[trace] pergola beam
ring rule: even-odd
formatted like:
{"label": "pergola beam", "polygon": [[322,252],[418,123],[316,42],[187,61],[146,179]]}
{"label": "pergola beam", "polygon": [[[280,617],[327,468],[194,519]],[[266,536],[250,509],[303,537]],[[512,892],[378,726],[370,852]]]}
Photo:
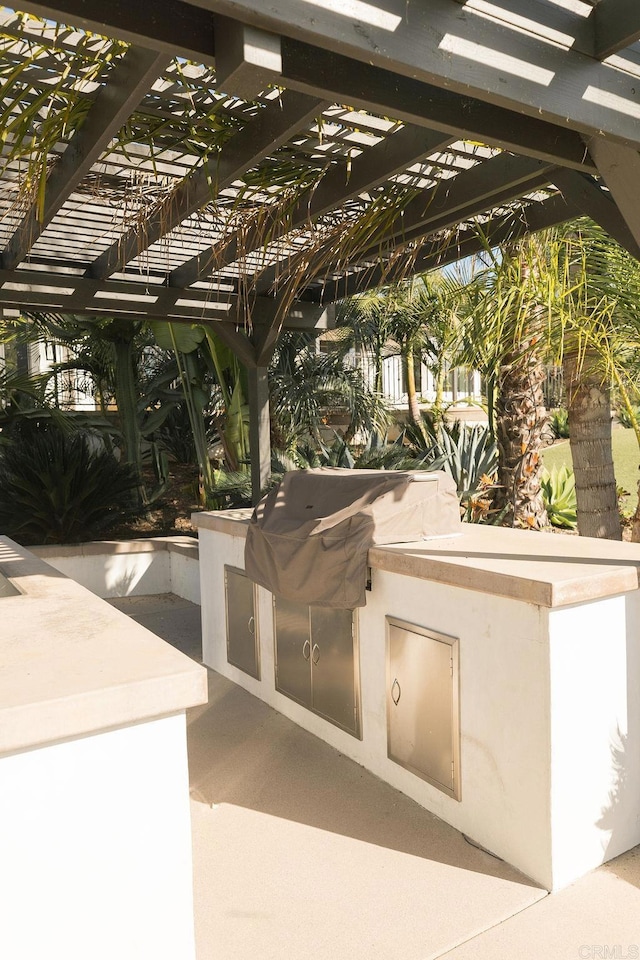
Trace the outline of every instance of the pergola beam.
{"label": "pergola beam", "polygon": [[[516,199],[524,193],[529,192],[549,183],[556,167],[525,157],[517,157],[507,154],[500,154],[458,175],[451,180],[441,180],[432,190],[419,195],[404,208],[395,225],[390,228],[384,242],[412,239],[416,232],[421,236],[452,227],[458,222],[478,215],[489,208]],[[362,256],[369,256],[366,250]]]}
{"label": "pergola beam", "polygon": [[449,134],[454,138],[475,140],[512,152],[590,172],[595,172],[579,134],[574,130],[551,123],[536,116],[526,116],[516,110],[490,104],[467,94],[462,95],[367,63],[355,62],[347,57],[284,37],[281,41],[282,55],[282,70],[281,81],[286,87],[340,102],[345,102],[384,116],[391,116],[403,122],[423,126]]}
{"label": "pergola beam", "polygon": [[594,137],[588,143],[589,151],[597,166],[601,175],[609,190],[617,207],[636,243],[640,246],[640,194],[637,187],[640,182],[640,153],[636,150],[630,149],[600,137]]}
{"label": "pergola beam", "polygon": [[256,117],[230,139],[218,156],[199,168],[178,185],[177,189],[145,220],[144,229],[132,228],[102,253],[89,268],[88,276],[103,280],[124,267],[162,237],[168,234],[181,223],[266,157],[273,153],[298,130],[308,125],[327,106],[324,102],[293,91],[284,91],[279,99],[262,108]]}
{"label": "pergola beam", "polygon": [[[593,22],[586,9],[575,3],[573,10],[569,2],[564,6],[555,0],[491,0],[491,17],[513,27],[522,29],[543,39],[563,45],[592,57],[594,53],[594,37]],[[487,7],[485,0],[454,0],[462,6],[467,5],[469,9],[476,9],[484,13]]]}
{"label": "pergola beam", "polygon": [[[386,138],[354,161],[350,173],[342,163],[331,166],[312,192],[301,199],[293,210],[284,215],[278,206],[272,215],[261,219],[260,225],[236,233],[192,258],[169,274],[169,286],[187,287],[236,260],[238,256],[260,248],[266,236],[272,239],[296,229],[341,206],[349,199],[372,189],[433,153],[444,149],[451,143],[451,137],[421,128],[407,127]],[[261,289],[266,285],[261,277]]]}
{"label": "pergola beam", "polygon": [[216,18],[216,42],[224,53],[223,83],[238,82],[239,88],[227,90],[242,95],[247,79],[259,71],[259,87],[266,82],[265,71],[272,70],[271,80],[305,93],[341,103],[351,103],[384,116],[392,116],[406,123],[438,130],[455,138],[478,140],[514,152],[582,169],[590,163],[579,133],[537,118],[482,102],[467,95],[463,96],[398,74],[284,37],[279,37],[226,18]]}
{"label": "pergola beam", "polygon": [[[257,0],[193,0],[193,4],[174,0],[136,0],[136,4],[115,0],[106,5],[100,0],[58,0],[52,3],[29,3],[29,9],[39,15],[210,63],[210,22],[213,13],[359,61],[457,93],[585,133],[589,136],[602,132],[629,145],[640,146],[637,112],[640,101],[637,80],[575,49],[568,49],[522,30],[514,29],[504,20],[484,16],[448,0],[427,0],[407,6],[406,0],[383,0],[375,5],[345,6],[340,12],[335,4],[301,3],[297,0],[282,0],[276,5]],[[635,0],[600,0],[600,17],[604,17],[608,8],[634,12]],[[634,36],[637,25],[631,20],[632,33],[626,28],[618,44]],[[194,6],[203,10],[200,20]]]}
{"label": "pergola beam", "polygon": [[11,269],[24,260],[33,244],[93,166],[169,63],[171,58],[166,54],[132,46],[115,66],[105,85],[101,87],[83,123],[77,130],[47,178],[44,207],[41,211],[33,201],[0,257],[3,269]]}
{"label": "pergola beam", "polygon": [[637,121],[640,99],[637,79],[579,52],[555,44],[447,0],[426,0],[407,6],[406,0],[380,0],[375,4],[346,5],[341,9],[334,4],[302,3],[298,0],[279,0],[278,5],[266,4],[261,0],[194,0],[196,5],[269,32],[289,37],[415,79],[571,128],[590,136],[602,133],[628,145],[640,147],[640,126]]}
{"label": "pergola beam", "polygon": [[108,4],[101,0],[54,0],[48,3],[27,0],[25,6],[30,12],[47,19],[102,35],[112,37],[205,64],[212,65],[214,61],[214,40],[213,17],[210,12],[182,0],[171,0],[170,6],[157,0],[108,0]]}
{"label": "pergola beam", "polygon": [[594,19],[595,47],[594,54],[598,59],[603,60],[629,46],[640,39],[640,7],[637,0],[599,0],[593,14]]}
{"label": "pergola beam", "polygon": [[[418,195],[401,210],[375,244],[359,252],[357,256],[359,261],[373,260],[380,256],[388,257],[392,246],[403,246],[410,241],[449,229],[459,222],[477,217],[489,208],[511,201],[524,193],[549,183],[556,168],[550,165],[544,165],[529,158],[500,154],[449,181],[441,181],[431,191]],[[306,267],[307,276],[330,272],[330,256],[332,244],[330,239],[327,245],[320,248]]]}
{"label": "pergola beam", "polygon": [[616,204],[610,194],[606,193],[594,178],[574,171],[558,169],[554,174],[554,183],[562,192],[564,196],[601,227],[634,257],[640,260],[640,243],[634,237]]}
{"label": "pergola beam", "polygon": [[[0,269],[0,306],[7,307],[21,306],[32,311],[51,310],[62,313],[94,315],[120,314],[142,319],[162,319],[174,322],[206,323],[212,321],[243,328],[246,321],[256,329],[269,324],[280,315],[280,304],[272,297],[255,297],[249,302],[227,291],[199,289],[189,291],[187,299],[182,300],[186,292],[158,285],[147,287],[140,283],[116,280],[99,282],[68,274],[53,273],[37,270],[20,269],[9,271]],[[295,301],[290,307],[284,322],[287,328],[301,330],[326,329],[331,321],[327,308],[311,303]]]}
{"label": "pergola beam", "polygon": [[455,233],[446,239],[440,238],[427,241],[419,250],[409,249],[404,257],[400,254],[390,263],[381,263],[336,281],[328,279],[323,288],[323,295],[328,299],[340,299],[404,279],[409,276],[446,266],[464,258],[480,254],[506,242],[513,242],[527,234],[556,226],[581,215],[581,211],[558,194],[538,204],[533,204],[525,211],[496,219],[473,230],[469,228],[462,233]]}

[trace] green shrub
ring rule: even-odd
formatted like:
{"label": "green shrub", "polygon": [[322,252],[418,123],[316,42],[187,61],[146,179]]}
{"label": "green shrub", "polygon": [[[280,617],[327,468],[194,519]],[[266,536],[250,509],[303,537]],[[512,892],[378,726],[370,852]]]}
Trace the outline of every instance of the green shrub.
{"label": "green shrub", "polygon": [[550,412],[549,417],[549,426],[553,434],[556,439],[564,439],[569,437],[568,411],[563,408],[559,408]]}
{"label": "green shrub", "polygon": [[28,443],[15,442],[3,447],[0,456],[0,531],[24,544],[77,542],[94,538],[124,515],[133,516],[137,511],[133,506],[138,483],[134,469],[129,465],[117,463],[113,455],[83,433],[64,434],[54,429],[39,433],[33,433]]}
{"label": "green shrub", "polygon": [[486,478],[493,478],[498,469],[498,450],[487,426],[481,424],[475,425],[465,425],[457,421],[451,424],[444,422],[435,426],[424,415],[421,425],[408,425],[405,431],[405,437],[416,460],[427,462],[438,461],[442,466],[437,467],[450,474],[464,503],[484,485]]}
{"label": "green shrub", "polygon": [[577,507],[574,472],[565,465],[558,467],[554,466],[551,471],[545,469],[542,474],[541,485],[542,493],[549,520],[552,525],[560,528],[575,529],[577,522]]}
{"label": "green shrub", "polygon": [[[631,429],[633,426],[632,420],[627,409],[621,405],[617,411],[617,418],[620,424],[627,429]],[[634,410],[636,421],[640,421],[640,407],[638,407]]]}

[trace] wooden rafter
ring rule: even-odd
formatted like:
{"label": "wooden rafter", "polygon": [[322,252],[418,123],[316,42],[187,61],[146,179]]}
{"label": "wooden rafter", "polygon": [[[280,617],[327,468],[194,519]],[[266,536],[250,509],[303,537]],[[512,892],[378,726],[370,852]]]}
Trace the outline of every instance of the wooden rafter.
{"label": "wooden rafter", "polygon": [[[216,18],[216,39],[225,52],[226,80],[243,85],[245,73],[252,77],[258,72],[261,81],[256,86],[264,85],[270,70],[272,82],[281,82],[290,89],[322,96],[331,101],[356,103],[375,113],[393,116],[407,123],[426,126],[454,136],[478,140],[511,151],[580,169],[588,168],[590,162],[581,139],[576,132],[542,120],[429,85],[365,63],[358,63],[344,56],[285,37],[278,37],[226,18]],[[244,87],[229,86],[229,91],[242,95]],[[231,55],[230,50],[239,62],[229,63]]]}
{"label": "wooden rafter", "polygon": [[127,120],[157,78],[168,65],[171,59],[169,55],[131,46],[114,68],[106,84],[100,88],[87,116],[56,163],[47,180],[44,206],[41,211],[34,200],[2,253],[1,261],[3,269],[11,269],[24,260],[33,244],[63,205]]}
{"label": "wooden rafter", "polygon": [[381,263],[352,274],[338,280],[327,280],[322,288],[315,294],[318,299],[336,300],[403,279],[410,275],[442,267],[467,257],[474,256],[506,242],[513,242],[527,234],[554,227],[581,215],[581,210],[560,195],[554,195],[548,199],[532,205],[526,210],[496,218],[492,221],[474,228],[470,227],[445,239],[439,238],[426,241],[417,251],[408,247],[405,256],[400,250],[391,264]]}
{"label": "wooden rafter", "polygon": [[206,64],[214,63],[214,41],[213,18],[209,12],[182,0],[172,0],[170,5],[153,0],[107,0],[61,0],[45,3],[28,1],[25,5],[30,12],[49,20],[74,26],[91,32],[141,45]]}
{"label": "wooden rafter", "polygon": [[594,11],[595,55],[598,59],[603,60],[629,46],[640,39],[640,7],[637,0],[599,0]]}
{"label": "wooden rafter", "polygon": [[[29,8],[41,15],[140,42],[145,35],[149,45],[210,63],[210,33],[208,17],[214,13],[329,51],[460,94],[592,135],[600,131],[625,143],[640,145],[636,111],[640,101],[637,80],[578,50],[567,48],[521,29],[514,29],[508,20],[480,15],[449,0],[424,0],[407,8],[405,0],[385,0],[384,5],[370,5],[370,22],[336,11],[334,5],[305,4],[295,0],[285,0],[267,6],[260,0],[193,0],[193,4],[174,0],[161,2],[112,0],[108,5],[98,0],[56,0],[52,3],[30,3]],[[605,12],[607,3],[621,8],[624,0],[601,0],[600,5]],[[194,7],[201,8],[202,20],[198,21]],[[626,0],[633,7],[636,0]]]}
{"label": "wooden rafter", "polygon": [[[523,194],[540,188],[549,183],[556,167],[524,157],[516,157],[506,154],[500,154],[457,176],[453,180],[441,182],[423,196],[418,196],[404,209],[395,226],[391,227],[382,243],[402,243],[412,239],[451,228],[457,223],[477,216],[489,208],[510,202]],[[361,254],[366,259],[380,249],[380,243]]]}
{"label": "wooden rafter", "polygon": [[576,131],[536,117],[525,116],[516,110],[488,103],[467,94],[461,94],[367,63],[355,62],[347,57],[283,37],[281,82],[290,88],[310,94],[314,92],[338,102],[357,103],[361,108],[394,117],[405,122],[438,130],[456,137],[479,141],[499,148],[578,169],[594,171],[581,138]]}
{"label": "wooden rafter", "polygon": [[636,258],[640,259],[640,234],[636,240],[620,210],[612,198],[594,178],[574,171],[557,169],[554,175],[554,182],[568,200],[580,209],[582,213],[601,225],[605,230]]}
{"label": "wooden rafter", "polygon": [[284,91],[279,99],[271,102],[261,110],[253,122],[249,123],[226,144],[219,156],[200,167],[183,181],[179,186],[146,220],[143,229],[137,227],[131,228],[98,257],[88,269],[88,275],[97,279],[104,279],[118,271],[159,239],[167,234],[232,183],[289,139],[295,131],[311,122],[324,108],[325,102],[294,92]]}
{"label": "wooden rafter", "polygon": [[349,171],[344,164],[335,165],[329,169],[311,194],[303,197],[291,212],[284,217],[279,208],[254,228],[224,238],[223,242],[195,256],[169,274],[169,286],[187,287],[209,275],[213,269],[219,270],[236,260],[240,253],[245,254],[260,247],[265,236],[274,237],[281,233],[296,229],[339,207],[352,197],[370,190],[433,153],[443,150],[451,143],[451,137],[419,128],[407,127],[371,148],[355,161]]}
{"label": "wooden rafter", "polygon": [[[99,315],[104,313],[214,323],[243,362],[258,369],[267,362],[281,327],[297,323],[311,330],[328,321],[316,303],[293,303],[295,317],[283,315],[291,290],[287,283],[271,296],[275,278],[295,274],[297,257],[308,279],[303,299],[317,297],[317,277],[340,273],[340,242],[319,250],[304,228],[320,218],[360,216],[372,199],[390,201],[384,234],[353,255],[345,283],[325,286],[323,296],[345,294],[407,268],[425,269],[550,223],[588,212],[633,252],[640,255],[640,216],[629,183],[638,181],[640,94],[631,51],[624,71],[597,60],[606,42],[621,50],[636,34],[633,11],[624,0],[600,0],[588,18],[548,0],[495,0],[489,7],[480,0],[425,0],[408,6],[404,0],[380,0],[375,4],[306,3],[301,0],[137,0],[54,0],[27,5],[35,14],[135,44],[116,69],[135,62],[138,49],[161,71],[170,54],[196,61],[171,71],[144,102],[143,121],[125,152],[106,145],[119,118],[136,108],[135,81],[116,83],[116,70],[50,175],[42,222],[34,224],[34,208],[20,224],[10,203],[20,172],[7,167],[7,191],[0,198],[0,230],[6,250],[5,268],[23,261],[35,238],[30,269],[0,271],[0,304]],[[269,158],[292,160],[292,170],[326,171],[312,189],[304,176],[297,196],[283,192],[289,215],[279,219],[278,184],[240,200],[251,226],[221,236],[222,217],[192,215],[219,196],[233,213],[228,189]],[[191,169],[202,148],[190,125],[213,112],[225,114],[223,124],[241,129],[227,139],[215,158]],[[76,41],[61,34],[29,69],[36,88],[45,90]],[[395,217],[392,202],[401,188],[393,180],[428,157],[431,170],[417,173],[416,189]],[[129,221],[140,210],[140,225],[123,230],[119,198],[132,199]],[[247,104],[271,82],[285,89],[278,97]],[[478,219],[490,240],[455,226]],[[134,196],[140,170],[148,179],[150,192]],[[351,272],[354,261],[369,265],[379,259],[381,267]],[[613,10],[618,37],[605,39]],[[90,194],[82,177],[88,171],[97,179]],[[148,268],[148,281],[133,273],[141,264]],[[213,272],[218,276],[206,290],[201,281]],[[563,195],[548,196],[549,183],[561,188]],[[20,19],[7,27],[20,39]],[[314,119],[333,103],[317,130]],[[117,271],[132,279],[108,279]],[[22,56],[9,42],[9,56]],[[194,137],[191,153],[182,144]]]}
{"label": "wooden rafter", "polygon": [[[416,196],[395,218],[373,245],[359,252],[354,262],[372,260],[391,254],[394,246],[402,247],[410,241],[445,231],[461,221],[477,217],[487,209],[510,201],[525,192],[537,189],[549,182],[556,168],[530,159],[503,154],[496,156],[457,176],[451,181],[441,181],[432,190]],[[305,264],[305,272],[309,278],[316,272],[320,275],[330,273],[330,254],[334,241],[330,239],[326,245],[318,249]],[[272,277],[266,270],[257,285],[257,290],[263,293]],[[293,258],[286,273],[295,273],[297,259]],[[308,256],[303,252],[298,259],[305,262]]]}
{"label": "wooden rafter", "polygon": [[600,173],[610,192],[617,207],[637,245],[640,245],[640,196],[638,192],[638,184],[640,180],[640,153],[636,150],[628,148],[600,137],[594,137],[589,142],[589,150],[598,167]]}
{"label": "wooden rafter", "polygon": [[[32,310],[54,309],[59,312],[93,315],[124,314],[140,319],[159,318],[194,323],[200,323],[213,320],[241,327],[247,325],[256,327],[271,322],[280,307],[273,298],[257,297],[248,302],[228,290],[202,289],[190,290],[187,298],[184,291],[162,285],[146,286],[142,283],[118,280],[96,281],[72,275],[25,269],[7,271],[0,269],[0,307],[20,306]],[[293,329],[317,329],[325,327],[328,321],[325,308],[311,303],[294,302],[285,323]]]}

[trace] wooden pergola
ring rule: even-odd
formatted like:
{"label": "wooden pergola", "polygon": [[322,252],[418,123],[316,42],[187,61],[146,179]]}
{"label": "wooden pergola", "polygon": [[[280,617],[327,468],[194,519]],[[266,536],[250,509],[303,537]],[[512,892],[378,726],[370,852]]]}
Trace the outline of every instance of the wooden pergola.
{"label": "wooden pergola", "polygon": [[[0,7],[4,163],[0,191],[0,308],[90,315],[116,315],[210,324],[249,369],[253,491],[261,489],[270,469],[267,366],[281,328],[320,329],[330,324],[332,304],[340,298],[480,251],[485,247],[586,214],[640,258],[640,4],[635,0],[151,0],[27,0],[24,14]],[[34,118],[28,142],[16,143],[14,119],[26,111]]]}

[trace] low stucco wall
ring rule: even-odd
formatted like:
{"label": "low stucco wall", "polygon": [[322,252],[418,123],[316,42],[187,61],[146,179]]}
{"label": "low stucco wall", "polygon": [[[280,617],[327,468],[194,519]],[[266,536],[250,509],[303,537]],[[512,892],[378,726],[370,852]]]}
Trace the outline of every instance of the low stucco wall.
{"label": "low stucco wall", "polygon": [[184,715],[178,715],[0,757],[0,821],[2,825],[0,885],[3,918],[0,927],[0,955],[7,960],[29,960],[63,957],[67,960],[191,960],[195,957],[189,795]]}
{"label": "low stucco wall", "polygon": [[199,553],[197,540],[187,537],[161,537],[127,541],[102,541],[73,545],[47,545],[33,548],[32,552],[62,573],[88,589],[99,597],[108,598],[173,593],[196,604],[200,605]]}
{"label": "low stucco wall", "polygon": [[0,926],[0,957],[15,960],[65,956],[65,960],[152,960],[194,960],[194,945],[189,801],[185,710],[207,701],[207,671],[149,631],[42,560],[6,538],[0,537],[0,572],[16,590],[0,600],[0,895],[3,910]]}

